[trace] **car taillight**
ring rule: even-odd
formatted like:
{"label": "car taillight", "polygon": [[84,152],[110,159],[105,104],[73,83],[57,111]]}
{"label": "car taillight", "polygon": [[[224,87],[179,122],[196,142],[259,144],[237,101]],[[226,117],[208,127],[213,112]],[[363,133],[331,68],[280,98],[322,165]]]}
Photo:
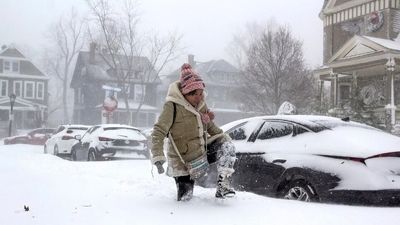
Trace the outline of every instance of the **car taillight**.
{"label": "car taillight", "polygon": [[98,137],[99,141],[113,141],[113,139],[105,137]]}
{"label": "car taillight", "polygon": [[64,135],[63,137],[62,135],[62,140],[70,140],[75,138],[71,136],[68,136]]}
{"label": "car taillight", "polygon": [[349,160],[365,164],[365,160],[367,159],[363,158],[355,157],[344,156],[340,156],[324,155],[319,155],[321,156],[330,158],[339,159],[345,160]]}

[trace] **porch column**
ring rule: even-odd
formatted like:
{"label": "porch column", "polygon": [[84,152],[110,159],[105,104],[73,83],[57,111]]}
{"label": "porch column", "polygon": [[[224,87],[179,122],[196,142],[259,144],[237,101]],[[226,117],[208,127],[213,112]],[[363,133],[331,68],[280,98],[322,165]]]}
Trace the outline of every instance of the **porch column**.
{"label": "porch column", "polygon": [[389,75],[390,81],[390,102],[386,107],[386,109],[390,110],[390,114],[391,118],[390,123],[392,126],[395,124],[395,120],[396,108],[394,101],[394,75],[395,67],[396,65],[393,57],[389,57],[387,62],[386,65],[386,69]]}
{"label": "porch column", "polygon": [[338,99],[338,74],[336,73],[331,73],[331,74],[333,78],[333,87],[334,85],[333,92],[333,108],[336,108],[337,107]]}
{"label": "porch column", "polygon": [[359,110],[358,103],[358,94],[359,96],[358,89],[358,78],[357,73],[355,70],[352,74],[351,93],[350,91],[351,97],[351,106],[353,110]]}
{"label": "porch column", "polygon": [[324,94],[323,92],[324,88],[323,90],[324,86],[324,80],[320,80],[320,94],[319,92],[320,96],[319,95],[320,99],[320,113],[324,112],[323,111],[323,102],[324,98],[323,100]]}

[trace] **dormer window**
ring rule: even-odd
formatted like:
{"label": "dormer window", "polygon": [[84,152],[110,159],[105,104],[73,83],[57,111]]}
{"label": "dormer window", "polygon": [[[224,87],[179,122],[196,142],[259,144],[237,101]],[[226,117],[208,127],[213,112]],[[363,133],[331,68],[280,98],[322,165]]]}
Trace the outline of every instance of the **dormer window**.
{"label": "dormer window", "polygon": [[14,73],[19,73],[19,61],[15,60],[12,60],[4,59],[3,64],[3,72]]}

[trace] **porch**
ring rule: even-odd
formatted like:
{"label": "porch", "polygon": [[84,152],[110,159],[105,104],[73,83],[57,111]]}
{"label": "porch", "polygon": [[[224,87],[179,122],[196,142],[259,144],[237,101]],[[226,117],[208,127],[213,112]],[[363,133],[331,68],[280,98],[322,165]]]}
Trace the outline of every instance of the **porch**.
{"label": "porch", "polygon": [[[333,116],[342,117],[349,116],[354,120],[362,122],[391,131],[392,129],[400,119],[400,113],[398,105],[400,104],[400,81],[398,76],[399,72],[400,54],[400,43],[395,41],[365,36],[354,36],[322,67],[314,71],[314,74],[319,77],[320,83],[320,100],[321,106],[328,100],[328,113]],[[324,96],[324,89],[328,88],[328,96]]]}

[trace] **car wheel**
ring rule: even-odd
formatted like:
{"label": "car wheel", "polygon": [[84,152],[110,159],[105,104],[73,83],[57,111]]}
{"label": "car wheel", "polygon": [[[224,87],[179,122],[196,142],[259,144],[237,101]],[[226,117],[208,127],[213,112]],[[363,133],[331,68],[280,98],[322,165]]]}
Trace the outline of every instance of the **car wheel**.
{"label": "car wheel", "polygon": [[73,149],[71,151],[71,160],[73,161],[77,161],[76,151],[77,150]]}
{"label": "car wheel", "polygon": [[96,161],[96,157],[95,152],[92,148],[90,151],[89,149],[88,157],[88,161]]}
{"label": "car wheel", "polygon": [[59,152],[58,146],[56,145],[55,144],[54,151],[54,155],[57,156],[58,156]]}
{"label": "car wheel", "polygon": [[318,201],[318,197],[316,193],[310,184],[303,180],[296,180],[291,182],[287,185],[286,186],[283,191],[282,196],[285,199],[302,201],[307,202],[313,202]]}

